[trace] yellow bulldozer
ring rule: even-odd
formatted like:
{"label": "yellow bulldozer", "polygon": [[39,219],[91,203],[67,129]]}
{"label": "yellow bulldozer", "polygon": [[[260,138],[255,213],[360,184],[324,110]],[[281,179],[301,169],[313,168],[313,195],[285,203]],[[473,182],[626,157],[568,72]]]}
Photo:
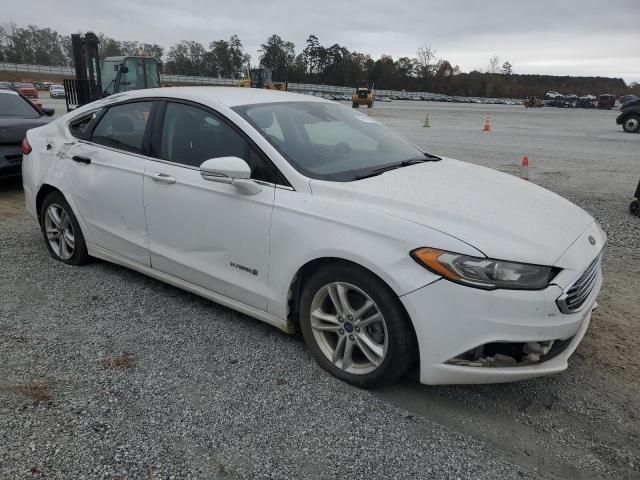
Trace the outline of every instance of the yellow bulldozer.
{"label": "yellow bulldozer", "polygon": [[268,68],[256,68],[247,70],[247,78],[240,80],[239,85],[240,87],[249,88],[260,88],[283,91],[287,91],[287,82],[274,82],[272,78],[272,70]]}
{"label": "yellow bulldozer", "polygon": [[374,101],[373,85],[369,86],[371,85],[364,83],[357,87],[352,96],[352,108],[359,108],[360,105],[366,105],[368,109],[373,107]]}

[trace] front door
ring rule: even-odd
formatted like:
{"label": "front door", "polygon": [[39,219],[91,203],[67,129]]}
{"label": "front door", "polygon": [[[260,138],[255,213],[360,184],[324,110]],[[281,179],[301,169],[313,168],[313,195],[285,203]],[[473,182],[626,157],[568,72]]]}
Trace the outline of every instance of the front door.
{"label": "front door", "polygon": [[[147,160],[144,182],[144,198],[149,237],[149,249],[153,268],[259,309],[266,311],[267,307],[269,264],[269,233],[275,188],[275,168],[250,142],[244,135],[220,115],[201,106],[187,103],[168,102],[163,105],[164,118],[161,129],[154,141],[158,151],[158,161]],[[260,182],[262,190],[254,195],[244,195],[232,185],[212,182],[201,178],[199,167],[205,160],[225,156],[235,156],[245,159],[252,169],[252,178]]]}
{"label": "front door", "polygon": [[77,211],[89,231],[89,237],[95,245],[142,264],[150,265],[142,191],[145,159],[142,155],[143,140],[152,104],[149,100],[113,106],[102,116],[89,139],[76,142],[67,150],[65,159],[68,163],[66,171]]}

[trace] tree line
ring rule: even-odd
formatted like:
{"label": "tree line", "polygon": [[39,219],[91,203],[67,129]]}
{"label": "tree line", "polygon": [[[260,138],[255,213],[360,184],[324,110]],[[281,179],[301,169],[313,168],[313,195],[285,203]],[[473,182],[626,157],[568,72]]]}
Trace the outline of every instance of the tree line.
{"label": "tree line", "polygon": [[[549,90],[580,95],[610,93],[618,95],[628,93],[640,94],[640,85],[636,83],[627,86],[621,78],[536,75],[516,74],[511,63],[496,56],[490,58],[486,68],[465,72],[447,59],[439,58],[435,49],[426,43],[418,48],[415,56],[394,58],[386,54],[375,60],[368,54],[351,50],[346,46],[335,44],[325,47],[314,33],[307,38],[302,50],[296,51],[295,44],[274,33],[261,45],[258,58],[254,65],[273,69],[274,80],[347,86],[369,83],[380,89],[423,91],[453,95],[521,98],[533,95],[542,96]],[[239,37],[233,34],[229,39],[212,40],[207,46],[200,42],[183,40],[166,49],[158,44],[118,40],[99,33],[101,57],[144,54],[155,57],[163,62],[163,72],[170,74],[243,79],[252,62]],[[0,60],[5,62],[59,66],[73,66],[70,35],[60,35],[56,30],[34,26],[20,27],[13,23],[0,25]]]}

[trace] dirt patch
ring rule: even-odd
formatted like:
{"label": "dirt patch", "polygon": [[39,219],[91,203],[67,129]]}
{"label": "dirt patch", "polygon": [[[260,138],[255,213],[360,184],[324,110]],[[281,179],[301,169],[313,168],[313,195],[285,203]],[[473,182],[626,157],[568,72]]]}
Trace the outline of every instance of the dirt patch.
{"label": "dirt patch", "polygon": [[9,390],[15,393],[26,396],[34,401],[34,403],[47,402],[50,400],[49,389],[48,385],[44,383],[31,383],[31,384],[11,386]]}
{"label": "dirt patch", "polygon": [[598,298],[599,307],[594,314],[586,335],[577,352],[589,360],[595,361],[622,378],[633,383],[636,388],[640,389],[640,357],[637,350],[640,330],[640,307],[638,287],[640,283],[640,274],[636,273],[605,271],[605,282]]}
{"label": "dirt patch", "polygon": [[126,352],[121,353],[123,354],[111,356],[103,358],[100,362],[105,368],[126,369],[132,368],[135,366],[136,362],[132,354]]}

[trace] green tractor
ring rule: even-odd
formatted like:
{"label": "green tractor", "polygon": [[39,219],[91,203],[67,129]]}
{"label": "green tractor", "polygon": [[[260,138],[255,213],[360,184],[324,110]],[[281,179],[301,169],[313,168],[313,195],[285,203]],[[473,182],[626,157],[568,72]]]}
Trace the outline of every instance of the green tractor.
{"label": "green tractor", "polygon": [[68,111],[107,96],[117,93],[133,90],[160,87],[160,62],[155,58],[142,55],[138,56],[125,56],[107,57],[100,63],[99,48],[99,40],[94,33],[88,32],[84,37],[79,34],[71,34],[76,77],[74,80],[68,79],[64,80],[65,96]]}

